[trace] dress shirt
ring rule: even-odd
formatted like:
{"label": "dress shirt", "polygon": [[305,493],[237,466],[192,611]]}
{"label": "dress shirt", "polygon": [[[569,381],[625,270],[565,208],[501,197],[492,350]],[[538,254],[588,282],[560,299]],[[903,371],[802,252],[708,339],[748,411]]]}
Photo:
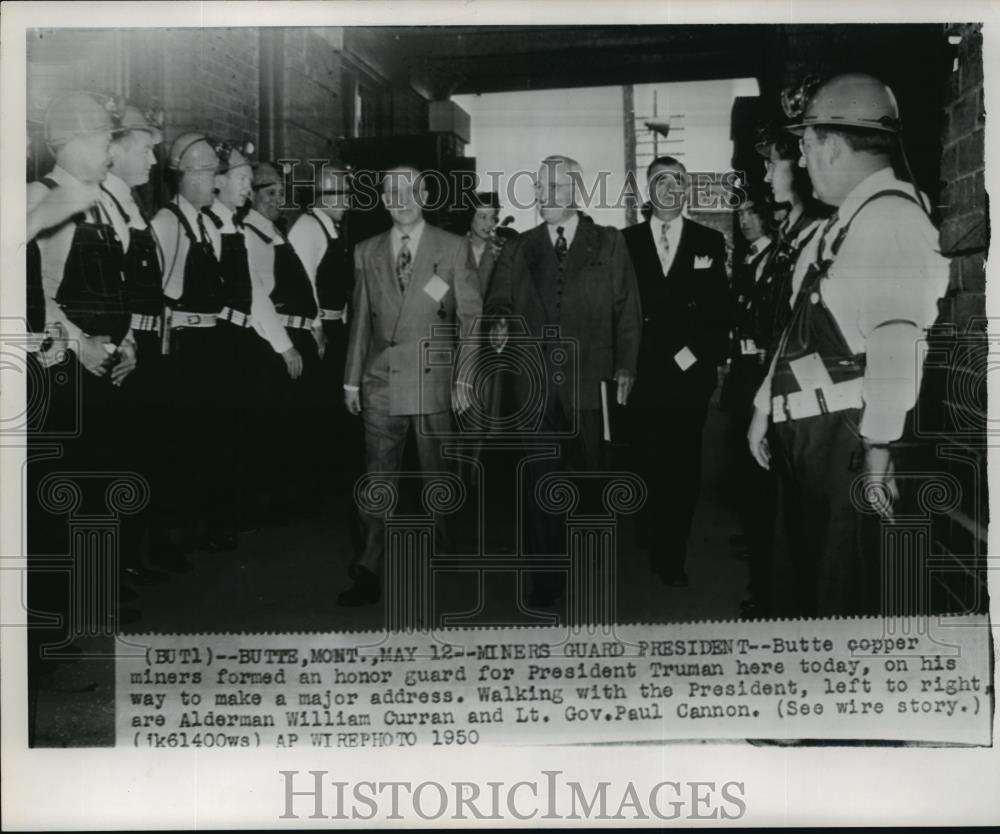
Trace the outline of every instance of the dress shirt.
{"label": "dress shirt", "polygon": [[655,248],[664,267],[663,271],[664,275],[668,274],[676,255],[680,240],[683,222],[683,217],[679,215],[670,221],[667,230],[667,240],[669,244],[669,251],[665,259],[661,250],[662,228],[666,223],[654,216],[650,217],[649,225]]}
{"label": "dress shirt", "polygon": [[[422,218],[417,223],[412,230],[407,233],[409,238],[408,243],[408,248],[411,254],[411,266],[416,260],[417,252],[419,245],[426,223]],[[392,262],[395,268],[399,252],[402,247],[402,238],[404,233],[394,225],[390,232],[390,239],[392,251]]]}
{"label": "dress shirt", "polygon": [[579,212],[575,212],[567,219],[554,223],[547,223],[547,227],[550,239],[554,247],[558,236],[557,228],[562,227],[568,251],[571,246],[580,221],[580,217]]}
{"label": "dress shirt", "polygon": [[[41,258],[43,291],[45,296],[46,314],[46,323],[61,323],[71,341],[78,340],[84,335],[101,335],[97,334],[84,334],[80,327],[71,321],[56,301],[56,296],[62,281],[66,262],[71,249],[76,230],[76,225],[71,218],[53,230],[47,230],[36,238]],[[51,193],[49,188],[41,182],[32,182],[27,189],[27,208],[28,214]],[[47,176],[59,185],[81,184],[79,180],[57,164]],[[102,221],[113,225],[113,218],[99,200],[87,214],[96,212]],[[130,331],[125,340],[132,341]]]}
{"label": "dress shirt", "polygon": [[[130,246],[130,229],[147,230],[149,226],[144,218],[142,211],[135,199],[134,194],[130,186],[113,172],[109,172],[101,187],[100,200],[112,222],[126,252]],[[128,216],[128,221],[123,217],[116,204],[115,199]]]}
{"label": "dress shirt", "polygon": [[252,208],[244,219],[244,226],[252,226],[272,239],[268,244],[252,231],[244,233],[248,256],[253,292],[251,314],[254,328],[271,346],[276,353],[281,354],[293,347],[291,340],[279,319],[270,296],[275,286],[274,265],[274,243],[282,244],[283,240],[272,222]]}
{"label": "dress shirt", "polygon": [[[853,220],[849,232],[821,286],[822,299],[837,322],[852,353],[866,354],[861,434],[873,442],[888,443],[901,437],[906,415],[916,402],[922,372],[916,345],[937,316],[937,302],[948,288],[949,264],[940,252],[937,231],[917,204],[898,197],[885,197],[868,204]],[[830,258],[830,248],[838,233],[866,199],[883,190],[896,190],[913,193],[913,186],[897,179],[888,167],[875,172],[856,186],[839,207],[837,220],[826,235],[825,257]],[[809,265],[817,260],[819,244],[823,236],[821,231],[814,236],[797,260],[793,280],[793,296],[797,294]],[[760,410],[770,411],[772,369],[757,394],[755,404]]]}
{"label": "dress shirt", "polygon": [[[182,229],[178,220],[170,210],[163,208],[153,217],[151,225],[163,248],[164,265],[164,293],[168,298],[177,299],[183,294],[184,269],[190,245],[186,232]],[[199,236],[199,210],[179,193],[173,201],[179,208],[182,215],[188,222],[196,238]],[[211,241],[212,236],[210,229],[213,225],[208,218],[201,218]]]}

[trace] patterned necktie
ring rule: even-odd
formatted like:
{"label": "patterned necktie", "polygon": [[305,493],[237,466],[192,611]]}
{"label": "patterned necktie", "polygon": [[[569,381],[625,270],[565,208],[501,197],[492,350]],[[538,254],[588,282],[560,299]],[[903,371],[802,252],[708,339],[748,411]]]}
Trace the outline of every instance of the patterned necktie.
{"label": "patterned necktie", "polygon": [[565,228],[562,225],[556,228],[557,233],[557,237],[554,245],[556,254],[561,264],[564,260],[568,251],[568,247],[566,239],[564,235]]}
{"label": "patterned necktie", "polygon": [[402,235],[400,248],[396,260],[396,274],[402,294],[406,292],[410,278],[412,259],[412,254],[409,248],[408,243],[410,239],[409,235]]}
{"label": "patterned necktie", "polygon": [[669,223],[663,222],[661,225],[661,234],[659,242],[658,252],[662,271],[666,276],[670,262],[670,243],[667,235],[669,227]]}

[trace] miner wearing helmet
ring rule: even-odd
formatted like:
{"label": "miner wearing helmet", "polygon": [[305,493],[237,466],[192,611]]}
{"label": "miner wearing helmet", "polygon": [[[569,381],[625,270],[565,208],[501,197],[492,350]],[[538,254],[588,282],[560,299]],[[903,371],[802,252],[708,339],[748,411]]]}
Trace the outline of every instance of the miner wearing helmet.
{"label": "miner wearing helmet", "polygon": [[344,507],[356,549],[362,546],[362,532],[353,497],[354,483],[364,470],[364,441],[360,426],[343,408],[341,389],[346,361],[348,329],[348,304],[354,286],[353,253],[348,234],[347,213],[351,204],[351,179],[347,170],[325,164],[319,171],[314,202],[293,224],[288,235],[289,242],[301,261],[314,289],[319,309],[314,331],[320,348],[320,391],[322,420],[334,427],[330,437],[337,437],[336,443],[323,443],[320,453],[323,458],[326,484],[345,496]]}
{"label": "miner wearing helmet", "polygon": [[[163,308],[162,275],[162,256],[147,215],[133,189],[149,182],[151,167],[157,163],[153,148],[163,140],[156,118],[127,103],[121,111],[110,145],[110,170],[100,188],[101,205],[111,221],[124,250],[123,269],[125,292],[137,354],[137,370],[129,378],[123,389],[129,417],[121,422],[121,430],[128,436],[136,467],[153,487],[149,510],[136,519],[130,530],[139,540],[157,517],[154,506],[159,497],[158,461],[159,435],[158,421],[161,413],[164,384],[161,333]],[[140,541],[123,540],[122,557],[124,579],[132,584],[145,585],[166,580],[166,575],[142,565]]]}
{"label": "miner wearing helmet", "polygon": [[761,466],[775,468],[779,483],[779,526],[775,555],[772,615],[783,616],[819,616],[879,613],[882,594],[878,517],[891,518],[897,495],[893,444],[900,438],[919,388],[918,342],[937,315],[937,302],[947,287],[948,265],[938,250],[937,232],[926,214],[916,186],[895,177],[891,159],[899,143],[900,118],[894,94],[884,83],[868,75],[850,74],[835,77],[814,91],[790,131],[800,137],[800,148],[817,197],[837,209],[801,252],[792,278],[793,310],[775,351],[769,374],[757,393],[748,439],[752,453]]}
{"label": "miner wearing helmet", "polygon": [[179,571],[190,569],[182,553],[198,547],[222,551],[236,546],[235,534],[220,514],[220,476],[216,459],[226,439],[220,416],[222,394],[226,389],[226,368],[220,357],[217,318],[223,307],[225,295],[218,255],[209,232],[210,221],[202,211],[213,203],[220,160],[213,139],[202,132],[187,132],[174,139],[168,154],[168,165],[176,186],[176,195],[153,217],[152,228],[162,247],[164,268],[163,285],[166,308],[163,332],[163,351],[167,355],[165,388],[168,394],[164,415],[165,460],[171,462],[164,510],[174,534],[164,541],[160,563]]}
{"label": "miner wearing helmet", "polygon": [[108,214],[98,201],[98,187],[108,174],[110,144],[117,114],[113,99],[96,93],[72,92],[55,95],[44,117],[45,140],[57,163],[49,175],[28,186],[27,200],[29,216],[50,200],[54,191],[90,195],[77,203],[80,211],[41,232],[37,238],[47,321],[60,324],[69,338],[73,354],[86,372],[80,379],[85,392],[95,394],[100,401],[110,396],[105,386],[94,386],[95,379],[119,384],[135,366],[135,354],[129,331],[130,322],[124,285],[122,244]]}
{"label": "miner wearing helmet", "polygon": [[302,261],[284,233],[281,215],[285,200],[284,179],[278,166],[263,161],[254,169],[252,205],[244,219],[250,264],[255,280],[274,306],[280,330],[268,336],[272,351],[268,375],[270,394],[269,432],[280,455],[273,462],[272,482],[275,487],[272,509],[279,518],[294,513],[310,515],[319,510],[319,461],[316,453],[319,434],[319,375],[321,328],[317,327],[319,309],[313,284]]}

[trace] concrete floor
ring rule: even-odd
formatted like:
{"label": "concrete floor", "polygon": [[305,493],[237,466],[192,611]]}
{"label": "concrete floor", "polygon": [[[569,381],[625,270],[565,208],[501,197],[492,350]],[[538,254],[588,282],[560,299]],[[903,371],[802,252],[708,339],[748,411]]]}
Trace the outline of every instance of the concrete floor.
{"label": "concrete floor", "polygon": [[[171,574],[168,583],[138,589],[141,598],[130,606],[140,609],[141,618],[126,628],[129,633],[199,632],[338,631],[379,629],[384,626],[382,605],[350,609],[336,606],[336,595],[350,584],[346,574],[351,552],[347,532],[337,520],[336,507],[330,507],[318,518],[244,535],[237,551],[219,554],[199,552],[188,557],[196,568],[188,574]],[[662,623],[737,618],[746,587],[746,565],[729,539],[739,528],[725,494],[725,461],[717,450],[724,449],[729,417],[712,407],[705,435],[705,465],[700,501],[689,545],[689,588],[664,587],[648,567],[646,553],[633,547],[631,520],[619,524],[618,621]],[[88,746],[113,744],[113,661],[106,656],[62,665],[44,673],[39,679],[35,744],[42,746]],[[532,621],[513,605],[514,574],[489,572],[478,589],[479,577],[467,572],[435,574],[435,602],[439,614],[473,609],[478,595],[480,613],[467,624],[512,624]],[[108,655],[111,640],[80,641],[85,651]]]}

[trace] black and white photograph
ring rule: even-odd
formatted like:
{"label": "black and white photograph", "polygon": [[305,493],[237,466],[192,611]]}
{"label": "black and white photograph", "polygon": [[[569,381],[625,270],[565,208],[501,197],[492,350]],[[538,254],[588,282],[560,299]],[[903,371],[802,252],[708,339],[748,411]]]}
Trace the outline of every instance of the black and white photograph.
{"label": "black and white photograph", "polygon": [[997,22],[988,4],[914,5],[921,13],[846,4],[835,22],[799,5],[530,3],[94,3],[5,4],[0,421],[3,532],[4,825],[12,830],[177,827],[583,825],[995,824],[993,561],[989,555],[989,384],[1000,333],[987,301],[993,132],[986,127]]}

